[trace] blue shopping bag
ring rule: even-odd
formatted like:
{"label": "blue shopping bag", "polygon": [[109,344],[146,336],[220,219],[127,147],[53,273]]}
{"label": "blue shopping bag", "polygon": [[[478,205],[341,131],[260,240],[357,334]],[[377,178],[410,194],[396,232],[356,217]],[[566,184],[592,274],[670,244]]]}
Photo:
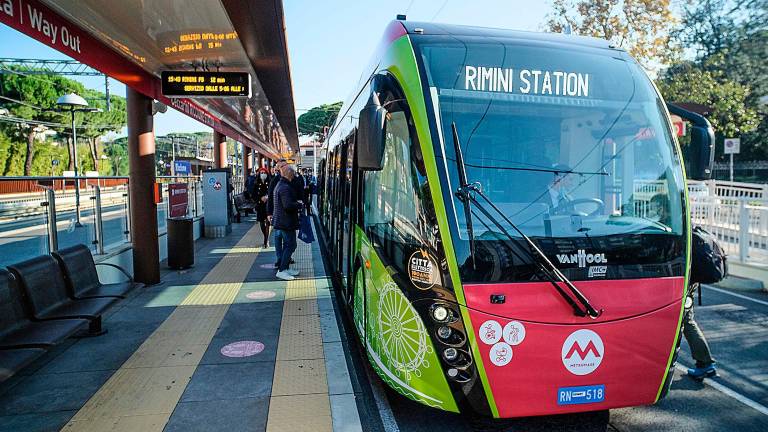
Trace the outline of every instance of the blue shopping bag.
{"label": "blue shopping bag", "polygon": [[300,217],[300,225],[298,233],[298,238],[306,243],[311,243],[315,241],[315,239],[312,228],[312,224],[309,216],[303,213]]}

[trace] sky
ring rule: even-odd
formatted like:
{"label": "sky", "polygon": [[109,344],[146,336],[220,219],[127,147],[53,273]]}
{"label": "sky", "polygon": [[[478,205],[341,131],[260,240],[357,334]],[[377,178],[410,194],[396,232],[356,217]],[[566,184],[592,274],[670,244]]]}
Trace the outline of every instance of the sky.
{"label": "sky", "polygon": [[[362,0],[284,0],[284,6],[296,116],[317,105],[345,100],[371,56],[387,24],[399,14],[406,13],[409,21],[426,21],[536,31],[542,29],[550,5],[548,1],[502,0],[469,1],[463,0],[392,0],[384,1]],[[0,23],[0,58],[68,59],[64,55]],[[206,131],[210,128],[170,108],[167,113],[155,115],[155,133],[159,136],[172,132]],[[79,77],[84,86],[104,91],[103,77]],[[114,94],[125,95],[125,86],[111,79],[110,89]]]}

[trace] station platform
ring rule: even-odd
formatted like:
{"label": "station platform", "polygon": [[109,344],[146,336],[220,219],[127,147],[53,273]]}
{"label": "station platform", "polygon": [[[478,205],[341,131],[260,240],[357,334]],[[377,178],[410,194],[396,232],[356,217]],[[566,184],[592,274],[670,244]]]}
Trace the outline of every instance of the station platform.
{"label": "station platform", "polygon": [[318,243],[306,244],[300,241],[294,258],[300,274],[295,281],[279,281],[274,278],[275,249],[256,247],[264,242],[258,224],[248,218],[233,226],[233,233],[222,239],[200,239],[196,244],[195,267],[185,271],[164,270],[160,285],[138,288],[105,315],[104,326],[109,332],[97,337],[73,339],[55,349],[0,386],[0,431],[236,431],[358,431],[362,429],[331,296],[330,280],[326,277]]}

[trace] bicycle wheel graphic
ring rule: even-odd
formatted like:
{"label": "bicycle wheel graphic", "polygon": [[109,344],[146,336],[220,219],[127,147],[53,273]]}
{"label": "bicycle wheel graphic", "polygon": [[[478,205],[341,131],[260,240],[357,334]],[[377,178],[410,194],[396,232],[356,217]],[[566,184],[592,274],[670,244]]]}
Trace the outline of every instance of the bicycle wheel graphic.
{"label": "bicycle wheel graphic", "polygon": [[427,341],[425,328],[419,316],[408,300],[400,291],[394,282],[390,282],[383,287],[379,295],[377,320],[379,328],[379,343],[389,364],[398,371],[404,374],[406,379],[410,379],[411,374],[421,377],[421,368],[430,366],[425,356],[431,349]]}

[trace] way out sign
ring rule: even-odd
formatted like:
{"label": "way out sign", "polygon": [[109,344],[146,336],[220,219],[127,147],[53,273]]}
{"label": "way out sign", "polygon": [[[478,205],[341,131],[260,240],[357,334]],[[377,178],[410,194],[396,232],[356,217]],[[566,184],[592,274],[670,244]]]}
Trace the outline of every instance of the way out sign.
{"label": "way out sign", "polygon": [[726,138],[724,141],[724,154],[740,154],[740,138]]}

